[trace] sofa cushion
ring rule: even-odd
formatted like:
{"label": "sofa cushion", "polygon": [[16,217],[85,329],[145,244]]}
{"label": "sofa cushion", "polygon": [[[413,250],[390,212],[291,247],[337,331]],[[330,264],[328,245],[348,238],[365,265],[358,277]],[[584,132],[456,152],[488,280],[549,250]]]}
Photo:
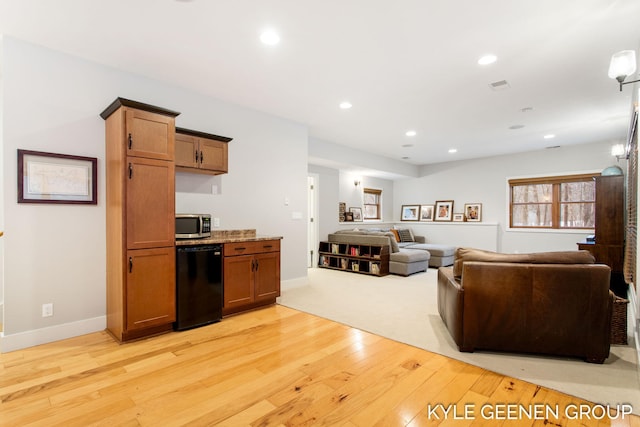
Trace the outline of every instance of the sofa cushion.
{"label": "sofa cushion", "polygon": [[495,262],[530,263],[537,264],[591,264],[595,263],[595,259],[591,253],[585,250],[575,251],[563,251],[534,253],[514,254],[507,254],[471,248],[457,248],[454,261],[453,272],[455,277],[461,277],[463,269],[464,262],[469,261]]}
{"label": "sofa cushion", "polygon": [[396,253],[390,254],[390,261],[408,263],[423,261],[427,261],[431,258],[429,252],[424,251],[420,250],[402,249],[401,251]]}
{"label": "sofa cushion", "polygon": [[388,230],[394,234],[396,242],[401,242],[399,234],[397,229],[390,229],[392,230]]}
{"label": "sofa cushion", "polygon": [[429,251],[432,257],[453,257],[456,251],[456,247],[447,245],[427,243],[409,243],[404,246],[401,242],[400,247],[405,247],[411,249],[419,249]]}
{"label": "sofa cushion", "polygon": [[354,229],[352,230],[339,230],[334,232],[333,234],[350,234],[363,235],[370,234],[370,232],[369,231]]}

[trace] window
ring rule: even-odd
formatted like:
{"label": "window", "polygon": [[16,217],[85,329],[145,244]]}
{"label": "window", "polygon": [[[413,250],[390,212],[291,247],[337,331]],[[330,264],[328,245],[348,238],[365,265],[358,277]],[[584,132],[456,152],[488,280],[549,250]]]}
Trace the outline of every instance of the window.
{"label": "window", "polygon": [[365,187],[363,191],[364,199],[364,211],[363,216],[364,220],[378,220],[382,219],[381,214],[381,200],[382,190],[366,188]]}
{"label": "window", "polygon": [[600,174],[584,174],[582,175],[559,176],[538,178],[509,180],[510,198],[510,227],[515,228],[581,229],[591,229],[595,227],[595,182],[593,178]]}

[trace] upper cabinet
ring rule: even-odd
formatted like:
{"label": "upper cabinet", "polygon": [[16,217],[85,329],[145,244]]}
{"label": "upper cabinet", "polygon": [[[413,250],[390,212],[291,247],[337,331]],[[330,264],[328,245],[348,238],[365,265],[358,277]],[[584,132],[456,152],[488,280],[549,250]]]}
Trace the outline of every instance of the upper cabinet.
{"label": "upper cabinet", "polygon": [[201,173],[214,175],[228,173],[228,143],[232,138],[225,137],[177,127],[175,138],[175,165],[177,171]]}

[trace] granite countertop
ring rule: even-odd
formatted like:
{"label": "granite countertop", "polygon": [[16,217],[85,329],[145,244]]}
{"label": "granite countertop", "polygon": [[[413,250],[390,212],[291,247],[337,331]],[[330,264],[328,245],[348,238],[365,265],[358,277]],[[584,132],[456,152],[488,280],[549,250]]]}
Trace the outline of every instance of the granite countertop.
{"label": "granite countertop", "polygon": [[283,238],[282,236],[271,236],[257,235],[255,229],[246,229],[242,230],[215,230],[211,232],[211,237],[198,239],[182,239],[176,240],[176,246],[202,245],[211,244],[230,243],[265,240],[279,240]]}

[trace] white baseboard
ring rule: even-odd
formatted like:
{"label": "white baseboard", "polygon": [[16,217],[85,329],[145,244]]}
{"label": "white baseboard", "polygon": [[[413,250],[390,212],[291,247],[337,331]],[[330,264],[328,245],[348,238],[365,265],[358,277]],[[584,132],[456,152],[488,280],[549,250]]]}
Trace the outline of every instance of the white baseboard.
{"label": "white baseboard", "polygon": [[106,316],[100,316],[94,318],[63,324],[35,330],[8,335],[5,333],[0,334],[0,353],[5,353],[47,343],[53,342],[90,333],[101,331],[106,328]]}
{"label": "white baseboard", "polygon": [[303,276],[301,277],[295,278],[282,281],[281,284],[281,289],[293,288],[308,285],[308,278],[307,276]]}

